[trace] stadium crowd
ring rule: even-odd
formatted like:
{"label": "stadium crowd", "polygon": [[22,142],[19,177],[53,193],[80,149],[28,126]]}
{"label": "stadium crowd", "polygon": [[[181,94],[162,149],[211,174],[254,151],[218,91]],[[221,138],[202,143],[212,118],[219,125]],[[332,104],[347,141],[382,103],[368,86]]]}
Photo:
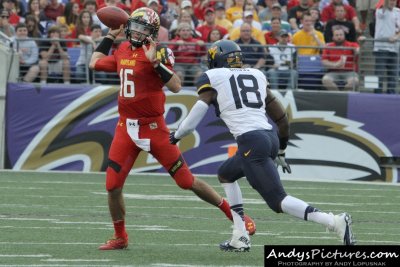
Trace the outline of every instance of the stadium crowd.
{"label": "stadium crowd", "polygon": [[[157,41],[166,43],[174,51],[177,74],[184,80],[184,85],[193,85],[194,81],[206,67],[204,62],[207,48],[211,42],[221,39],[231,39],[239,44],[245,56],[245,62],[248,66],[262,70],[272,83],[272,89],[292,89],[299,87],[300,79],[303,75],[300,68],[305,61],[318,58],[325,72],[320,77],[322,87],[328,90],[357,90],[359,82],[358,57],[360,46],[365,40],[372,39],[370,50],[374,57],[375,73],[379,77],[379,88],[374,89],[376,93],[396,93],[399,74],[400,0],[191,0],[21,0],[1,0],[0,23],[0,32],[16,41],[14,47],[20,55],[20,69],[22,81],[29,82],[37,81],[43,83],[50,82],[55,73],[63,83],[98,82],[107,83],[110,76],[103,73],[91,73],[87,67],[92,51],[109,30],[96,15],[97,10],[106,6],[117,6],[125,10],[129,14],[138,8],[147,6],[157,12],[161,19],[161,26]],[[79,50],[74,61],[70,51]],[[124,40],[126,35],[122,32],[118,39]],[[386,78],[386,90],[382,90],[384,78]]]}

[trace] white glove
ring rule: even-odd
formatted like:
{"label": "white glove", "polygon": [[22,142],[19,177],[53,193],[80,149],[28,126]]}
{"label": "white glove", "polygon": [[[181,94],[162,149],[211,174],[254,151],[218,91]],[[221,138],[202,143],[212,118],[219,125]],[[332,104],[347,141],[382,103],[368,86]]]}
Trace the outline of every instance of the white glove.
{"label": "white glove", "polygon": [[290,174],[291,173],[291,169],[289,164],[286,162],[285,155],[285,150],[279,150],[277,157],[275,158],[275,162],[277,169],[280,166],[282,166],[282,169],[283,173],[287,173],[286,172]]}

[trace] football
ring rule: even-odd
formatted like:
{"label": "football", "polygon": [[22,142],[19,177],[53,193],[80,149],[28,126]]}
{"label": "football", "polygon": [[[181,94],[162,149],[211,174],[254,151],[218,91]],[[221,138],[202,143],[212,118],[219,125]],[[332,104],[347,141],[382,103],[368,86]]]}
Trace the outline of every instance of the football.
{"label": "football", "polygon": [[99,19],[103,24],[112,29],[117,29],[119,28],[121,24],[125,25],[129,19],[129,15],[122,9],[118,7],[112,6],[107,6],[109,7],[104,7],[100,9],[97,11],[97,15]]}

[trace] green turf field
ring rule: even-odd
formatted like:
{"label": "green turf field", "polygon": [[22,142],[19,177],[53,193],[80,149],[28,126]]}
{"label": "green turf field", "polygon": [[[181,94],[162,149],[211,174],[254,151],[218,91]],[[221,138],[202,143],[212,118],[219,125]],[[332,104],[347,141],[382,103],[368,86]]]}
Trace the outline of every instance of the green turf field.
{"label": "green turf field", "polygon": [[[118,251],[98,251],[97,247],[111,236],[113,231],[109,216],[104,185],[105,174],[58,173],[7,172],[0,172],[0,266],[263,266],[263,245],[291,244],[337,245],[341,243],[335,234],[326,232],[320,225],[271,212],[255,191],[251,189],[245,180],[241,181],[246,213],[253,217],[257,225],[257,233],[252,239],[252,250],[248,253],[230,253],[219,251],[218,244],[231,236],[231,224],[219,210],[201,201],[189,191],[180,190],[168,176],[152,175],[137,175],[129,177],[124,190],[127,208],[127,229],[130,236],[130,244],[128,250]],[[287,192],[304,200],[318,208],[336,213],[346,211],[352,214],[354,231],[359,244],[368,245],[400,245],[400,186],[384,184],[360,183],[333,183],[294,181],[284,181]],[[202,177],[223,195],[222,189],[215,178]]]}

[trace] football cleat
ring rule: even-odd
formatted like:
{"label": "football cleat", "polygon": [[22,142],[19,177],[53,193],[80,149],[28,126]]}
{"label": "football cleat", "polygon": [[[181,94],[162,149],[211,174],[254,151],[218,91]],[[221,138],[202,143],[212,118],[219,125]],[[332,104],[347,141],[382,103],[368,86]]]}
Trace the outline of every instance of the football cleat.
{"label": "football cleat", "polygon": [[333,227],[330,227],[329,230],[337,233],[344,245],[348,246],[355,245],[356,241],[351,228],[352,220],[350,215],[346,213],[342,213],[338,215],[334,215],[334,223]]}
{"label": "football cleat", "polygon": [[99,250],[113,250],[124,249],[128,247],[128,238],[118,238],[114,237],[110,239],[106,242],[106,243],[100,246],[99,245]]}
{"label": "football cleat", "polygon": [[254,221],[250,216],[246,215],[243,216],[244,220],[246,229],[249,235],[254,235],[254,234],[256,231],[256,226]]}
{"label": "football cleat", "polygon": [[232,239],[224,242],[219,245],[220,249],[224,251],[233,252],[247,252],[249,251],[251,246],[250,239],[247,233],[244,233],[240,231],[235,229],[233,232]]}

